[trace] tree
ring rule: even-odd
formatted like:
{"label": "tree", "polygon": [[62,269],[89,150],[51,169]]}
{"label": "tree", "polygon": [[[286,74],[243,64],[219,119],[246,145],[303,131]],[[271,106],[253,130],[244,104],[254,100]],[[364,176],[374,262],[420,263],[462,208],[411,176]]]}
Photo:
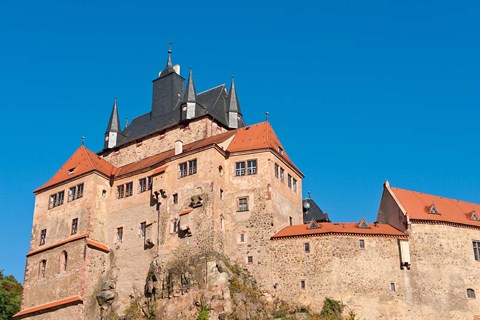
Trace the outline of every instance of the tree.
{"label": "tree", "polygon": [[7,320],[12,319],[12,316],[20,310],[23,287],[12,275],[4,276],[2,268],[0,270],[0,320]]}

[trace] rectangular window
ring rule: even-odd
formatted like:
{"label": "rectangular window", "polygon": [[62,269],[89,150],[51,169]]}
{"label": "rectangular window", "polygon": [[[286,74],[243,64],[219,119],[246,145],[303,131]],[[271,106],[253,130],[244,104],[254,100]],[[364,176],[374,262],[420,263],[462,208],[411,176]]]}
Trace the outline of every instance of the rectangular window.
{"label": "rectangular window", "polygon": [[39,278],[45,278],[46,268],[46,261],[45,259],[40,262],[39,271]]}
{"label": "rectangular window", "polygon": [[148,189],[148,190],[152,190],[153,181],[153,177],[151,176],[149,176],[147,181]]}
{"label": "rectangular window", "polygon": [[296,192],[297,192],[297,181],[294,177],[293,179],[293,191]]}
{"label": "rectangular window", "polygon": [[63,204],[64,202],[64,191],[62,191],[58,193],[57,204],[58,206]]}
{"label": "rectangular window", "polygon": [[279,178],[279,165],[275,163],[274,168],[275,177],[278,178]]}
{"label": "rectangular window", "polygon": [[76,186],[72,187],[70,187],[69,190],[68,198],[68,202],[72,201],[76,199]]}
{"label": "rectangular window", "polygon": [[284,182],[284,169],[282,168],[280,168],[280,181],[283,182]]}
{"label": "rectangular window", "polygon": [[71,233],[72,235],[77,233],[78,229],[78,218],[74,218],[72,221]]}
{"label": "rectangular window", "polygon": [[187,168],[187,164],[186,162],[184,163],[180,163],[179,166],[179,175],[180,177],[184,177],[187,176],[188,169]]}
{"label": "rectangular window", "polygon": [[51,195],[50,194],[49,203],[49,209],[62,205],[64,202],[65,191],[61,191],[55,194]]}
{"label": "rectangular window", "polygon": [[247,259],[248,264],[253,264],[253,256],[248,256]]}
{"label": "rectangular window", "polygon": [[140,226],[140,235],[141,237],[145,237],[146,235],[146,222],[142,222]]}
{"label": "rectangular window", "polygon": [[133,192],[133,182],[129,182],[125,184],[126,188],[124,189],[126,189],[125,193],[125,197],[129,197],[132,196]]}
{"label": "rectangular window", "polygon": [[307,241],[307,243],[304,243],[305,254],[306,253],[310,253],[310,245]]}
{"label": "rectangular window", "polygon": [[190,160],[189,163],[189,175],[192,175],[197,173],[197,161],[195,158],[194,160]]}
{"label": "rectangular window", "polygon": [[474,253],[474,257],[476,261],[480,261],[480,241],[473,241],[473,247]]}
{"label": "rectangular window", "polygon": [[237,162],[236,165],[236,176],[244,176],[245,174],[245,162]]}
{"label": "rectangular window", "polygon": [[248,160],[247,163],[247,175],[253,175],[257,173],[257,160]]}
{"label": "rectangular window", "polygon": [[43,229],[41,230],[40,243],[38,244],[43,245],[46,243],[46,234],[47,230],[45,229]]}
{"label": "rectangular window", "polygon": [[124,185],[121,185],[117,186],[117,199],[125,198],[123,197],[125,196],[124,189]]}
{"label": "rectangular window", "polygon": [[77,197],[76,199],[82,198],[83,197],[84,185],[82,182],[81,184],[77,185]]}
{"label": "rectangular window", "polygon": [[301,289],[305,289],[306,285],[305,280],[301,280],[300,285]]}
{"label": "rectangular window", "polygon": [[54,195],[50,195],[49,202],[49,209],[54,208],[56,204],[57,196],[57,194],[52,194]]}
{"label": "rectangular window", "polygon": [[365,243],[364,239],[360,239],[359,241],[359,245],[360,249],[365,249]]}
{"label": "rectangular window", "polygon": [[241,233],[243,234],[240,234],[240,242],[245,242],[245,234]]}
{"label": "rectangular window", "polygon": [[241,197],[243,198],[238,198],[238,211],[248,211],[248,197]]}
{"label": "rectangular window", "polygon": [[396,288],[395,283],[391,282],[393,283],[390,283],[390,290],[391,292],[395,292],[396,290]]}
{"label": "rectangular window", "polygon": [[142,193],[146,191],[147,189],[147,183],[146,178],[143,178],[139,179],[139,193]]}
{"label": "rectangular window", "polygon": [[291,190],[292,188],[292,177],[289,173],[288,175],[288,179],[287,180],[288,186]]}
{"label": "rectangular window", "polygon": [[122,243],[123,241],[123,227],[118,227],[117,230],[117,243]]}
{"label": "rectangular window", "polygon": [[220,189],[220,199],[223,199],[223,189]]}
{"label": "rectangular window", "polygon": [[173,220],[172,227],[172,233],[178,233],[178,222],[176,219],[174,222]]}
{"label": "rectangular window", "polygon": [[173,204],[178,204],[178,194],[176,193],[174,194],[173,195]]}

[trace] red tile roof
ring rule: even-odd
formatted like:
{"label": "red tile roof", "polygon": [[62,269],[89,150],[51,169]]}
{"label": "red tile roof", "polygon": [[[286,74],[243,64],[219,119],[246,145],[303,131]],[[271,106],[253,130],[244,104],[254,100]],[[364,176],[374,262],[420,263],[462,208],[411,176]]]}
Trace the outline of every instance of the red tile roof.
{"label": "red tile roof", "polygon": [[49,249],[57,247],[67,243],[75,241],[81,239],[85,238],[89,235],[88,233],[84,233],[67,239],[65,240],[60,241],[47,246],[43,246],[38,249],[31,251],[26,255],[27,257],[44,251]]}
{"label": "red tile roof", "polygon": [[184,209],[186,210],[182,210],[179,214],[180,216],[183,215],[187,214],[193,211],[193,209]]}
{"label": "red tile roof", "polygon": [[377,226],[370,224],[370,228],[360,228],[358,222],[354,223],[318,223],[319,228],[312,229],[308,229],[310,224],[288,226],[281,230],[272,237],[272,239],[276,239],[290,237],[315,236],[338,234],[348,235],[369,236],[381,236],[396,237],[403,238],[408,236],[399,230],[398,230],[387,224],[377,224]]}
{"label": "red tile roof", "polygon": [[110,249],[105,245],[99,242],[93,240],[87,239],[87,245],[96,249],[102,251],[106,253],[109,253],[110,251]]}
{"label": "red tile roof", "polygon": [[[455,223],[480,227],[480,221],[471,220],[472,211],[475,211],[477,215],[480,214],[480,205],[474,203],[437,196],[413,191],[392,187],[390,188],[407,213],[410,219],[419,220]],[[433,203],[439,214],[435,214],[429,213]]]}
{"label": "red tile roof", "polygon": [[60,182],[64,182],[78,177],[88,172],[96,171],[108,177],[114,173],[116,168],[111,164],[94,153],[82,145],[74,153],[56,173],[49,181],[34,191],[36,193],[44,189],[52,186]]}
{"label": "red tile roof", "polygon": [[14,319],[15,318],[27,315],[32,313],[44,311],[49,309],[56,308],[73,304],[83,303],[83,301],[81,297],[77,295],[78,296],[74,296],[64,299],[58,300],[44,304],[34,307],[23,310],[14,315]]}

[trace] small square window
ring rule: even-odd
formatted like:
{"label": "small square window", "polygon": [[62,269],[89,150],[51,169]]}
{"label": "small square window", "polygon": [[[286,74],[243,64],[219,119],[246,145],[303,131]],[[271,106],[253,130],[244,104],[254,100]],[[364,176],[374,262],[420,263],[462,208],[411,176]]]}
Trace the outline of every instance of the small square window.
{"label": "small square window", "polygon": [[41,232],[40,241],[39,245],[44,245],[46,242],[46,234],[47,230],[46,229],[42,229]]}
{"label": "small square window", "polygon": [[132,196],[133,192],[133,182],[129,182],[125,184],[125,197],[128,197]]}
{"label": "small square window", "polygon": [[248,197],[241,197],[243,198],[238,198],[238,211],[248,211]]}
{"label": "small square window", "polygon": [[304,247],[305,253],[310,253],[310,246],[309,242],[305,243],[304,242]]}
{"label": "small square window", "polygon": [[304,290],[306,287],[306,285],[305,280],[301,280],[300,284],[300,288]]}
{"label": "small square window", "polygon": [[142,193],[146,191],[147,189],[147,182],[146,178],[143,178],[139,179],[139,193]]}
{"label": "small square window", "polygon": [[78,218],[74,218],[72,221],[71,232],[72,235],[77,233],[78,229]]}
{"label": "small square window", "polygon": [[248,256],[247,259],[248,264],[253,264],[253,256]]}

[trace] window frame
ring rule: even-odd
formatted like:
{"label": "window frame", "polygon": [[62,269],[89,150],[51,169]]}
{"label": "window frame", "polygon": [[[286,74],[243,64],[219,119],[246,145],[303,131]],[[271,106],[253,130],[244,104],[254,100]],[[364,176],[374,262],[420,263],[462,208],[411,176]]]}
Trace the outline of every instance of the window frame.
{"label": "window frame", "polygon": [[253,263],[253,256],[247,256],[247,264],[249,265],[253,265],[254,261]]}
{"label": "window frame", "polygon": [[116,239],[116,243],[123,243],[123,226],[121,227],[117,227]]}
{"label": "window frame", "polygon": [[147,178],[145,177],[138,179],[139,186],[138,193],[143,193],[147,191]]}
{"label": "window frame", "polygon": [[471,288],[467,288],[466,291],[468,300],[469,299],[476,299],[476,297],[475,290]]}
{"label": "window frame", "polygon": [[472,240],[472,244],[474,253],[474,258],[475,260],[480,262],[480,240]]}
{"label": "window frame", "polygon": [[46,241],[47,229],[42,229],[41,232],[39,245],[45,245]]}
{"label": "window frame", "polygon": [[245,176],[246,174],[246,165],[245,161],[235,162],[235,176]]}
{"label": "window frame", "polygon": [[309,242],[305,242],[304,245],[304,250],[306,254],[309,254],[311,251],[310,247],[310,243]]}
{"label": "window frame", "polygon": [[[244,212],[249,211],[249,197],[247,196],[243,197],[241,197],[237,198],[237,212]],[[245,203],[242,202],[245,201]]]}
{"label": "window frame", "polygon": [[71,231],[71,235],[73,235],[77,233],[78,231],[78,218],[73,218],[72,220]]}
{"label": "window frame", "polygon": [[365,250],[365,240],[363,239],[359,239],[359,247],[361,250]]}
{"label": "window frame", "polygon": [[246,160],[246,174],[249,175],[253,175],[257,174],[258,168],[258,163],[257,159],[248,159],[250,160]]}
{"label": "window frame", "polygon": [[142,238],[146,238],[146,232],[147,228],[146,221],[140,223],[140,237]]}
{"label": "window frame", "polygon": [[125,198],[130,197],[133,195],[133,181],[132,181],[125,183]]}
{"label": "window frame", "polygon": [[125,188],[124,184],[120,184],[122,185],[117,185],[117,199],[121,199],[125,197]]}

